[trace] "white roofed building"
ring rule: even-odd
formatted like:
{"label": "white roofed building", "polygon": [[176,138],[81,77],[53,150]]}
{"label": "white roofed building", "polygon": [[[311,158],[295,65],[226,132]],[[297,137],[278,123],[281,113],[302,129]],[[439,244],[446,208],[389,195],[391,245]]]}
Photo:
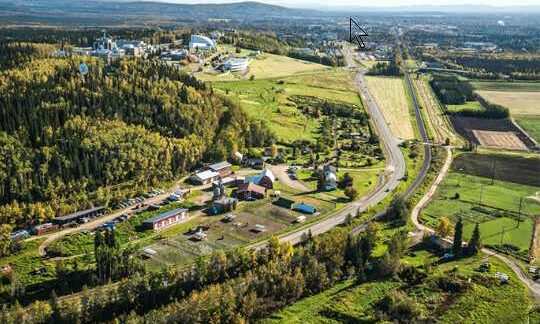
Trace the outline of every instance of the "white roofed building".
{"label": "white roofed building", "polygon": [[191,35],[189,46],[190,51],[203,50],[208,50],[215,49],[216,47],[215,43],[209,38],[205,36],[197,35]]}

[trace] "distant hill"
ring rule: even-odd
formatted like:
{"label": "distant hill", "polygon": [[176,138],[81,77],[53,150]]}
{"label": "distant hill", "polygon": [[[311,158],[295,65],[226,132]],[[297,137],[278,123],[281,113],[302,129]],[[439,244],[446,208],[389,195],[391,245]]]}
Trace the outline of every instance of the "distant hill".
{"label": "distant hill", "polygon": [[0,24],[72,24],[83,25],[126,24],[173,23],[191,21],[203,21],[214,18],[227,19],[242,21],[276,18],[292,18],[322,15],[322,12],[306,9],[295,9],[256,2],[243,2],[220,4],[184,4],[146,1],[112,0],[114,1],[96,0],[85,1],[79,0],[0,0]]}

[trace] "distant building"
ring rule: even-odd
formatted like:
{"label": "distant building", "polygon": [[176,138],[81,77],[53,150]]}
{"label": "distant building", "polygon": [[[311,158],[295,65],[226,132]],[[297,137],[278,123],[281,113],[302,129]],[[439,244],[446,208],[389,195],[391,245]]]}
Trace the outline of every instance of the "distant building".
{"label": "distant building", "polygon": [[225,71],[242,71],[246,70],[251,62],[251,60],[246,58],[232,57],[223,62],[221,66],[222,70]]}
{"label": "distant building", "polygon": [[156,215],[142,222],[143,226],[146,228],[156,230],[162,229],[173,225],[187,218],[187,214],[188,210],[183,208],[171,210],[170,211]]}
{"label": "distant building", "polygon": [[241,185],[235,190],[234,195],[239,199],[247,200],[250,199],[261,199],[265,197],[266,195],[266,188],[251,182],[249,182]]}
{"label": "distant building", "polygon": [[58,225],[51,223],[43,223],[45,224],[37,225],[31,231],[37,235],[45,234],[44,233],[53,231],[58,229],[59,227]]}
{"label": "distant building", "polygon": [[225,177],[231,174],[232,174],[232,166],[229,162],[225,161],[217,163],[216,163],[209,166],[210,170],[211,170],[218,173],[221,177]]}
{"label": "distant building", "polygon": [[219,173],[212,170],[205,170],[207,171],[200,172],[193,175],[190,179],[194,182],[202,185],[209,184],[216,180],[220,178],[220,174]]}
{"label": "distant building", "polygon": [[98,216],[102,214],[105,208],[103,207],[96,207],[90,209],[79,211],[68,215],[57,217],[53,219],[53,223],[60,226],[73,222],[77,222],[83,218],[94,217]]}
{"label": "distant building", "polygon": [[191,35],[189,46],[190,51],[203,50],[203,51],[215,49],[216,46],[214,42],[209,38],[205,36],[197,35]]}

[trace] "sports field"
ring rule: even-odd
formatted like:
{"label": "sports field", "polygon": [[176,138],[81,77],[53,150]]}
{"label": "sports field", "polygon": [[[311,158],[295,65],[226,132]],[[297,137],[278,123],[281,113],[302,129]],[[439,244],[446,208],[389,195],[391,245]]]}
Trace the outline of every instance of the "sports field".
{"label": "sports field", "polygon": [[435,142],[443,143],[448,138],[451,144],[456,145],[461,143],[462,141],[454,130],[452,125],[445,115],[441,105],[426,80],[422,79],[413,79],[418,95],[420,105],[424,110],[429,120],[434,138]]}
{"label": "sports field", "polygon": [[396,137],[403,139],[414,139],[414,131],[411,123],[410,106],[410,100],[406,92],[403,78],[391,77],[367,76],[366,79],[368,86],[383,114],[392,131]]}

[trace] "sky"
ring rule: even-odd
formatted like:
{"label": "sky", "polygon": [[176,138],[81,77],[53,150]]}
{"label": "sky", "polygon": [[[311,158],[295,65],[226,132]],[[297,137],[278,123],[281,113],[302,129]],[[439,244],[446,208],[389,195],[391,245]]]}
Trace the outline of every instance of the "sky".
{"label": "sky", "polygon": [[[366,1],[358,0],[254,0],[257,1],[267,3],[295,7],[307,7],[310,5],[315,5],[319,7],[330,6],[344,6],[367,7],[393,7],[419,5],[480,5],[503,6],[515,6],[540,5],[540,0],[370,0]],[[218,3],[237,2],[241,0],[158,0],[164,2],[189,3]]]}

